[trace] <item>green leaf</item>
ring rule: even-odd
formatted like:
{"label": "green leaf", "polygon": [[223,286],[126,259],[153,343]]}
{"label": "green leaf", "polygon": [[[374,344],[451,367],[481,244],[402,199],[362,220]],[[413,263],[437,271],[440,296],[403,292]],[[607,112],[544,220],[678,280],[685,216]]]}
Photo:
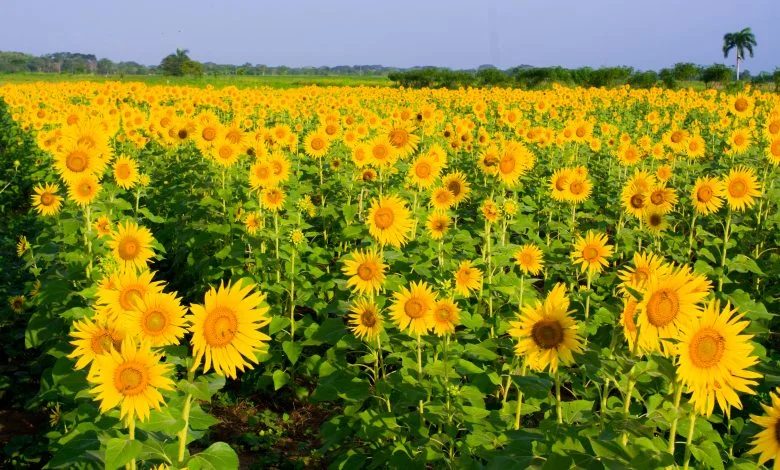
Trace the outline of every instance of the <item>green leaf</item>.
{"label": "green leaf", "polygon": [[190,393],[196,399],[206,401],[210,401],[211,397],[225,385],[225,378],[216,374],[210,374],[212,375],[198,377],[196,381],[191,383],[185,380],[179,381],[178,388],[185,393]]}
{"label": "green leaf", "polygon": [[239,460],[235,451],[227,444],[223,442],[216,442],[200,453],[193,456],[188,460],[187,464],[188,470],[218,470],[237,469],[239,464]]}
{"label": "green leaf", "polygon": [[113,438],[108,440],[106,445],[105,460],[105,465],[106,469],[115,469],[124,465],[137,457],[140,453],[143,447],[142,442],[135,440],[130,440],[127,438]]}
{"label": "green leaf", "polygon": [[534,376],[526,376],[512,375],[512,381],[517,388],[521,390],[524,396],[542,399],[548,397],[550,394],[553,383],[549,378],[538,377]]}
{"label": "green leaf", "polygon": [[296,363],[303,349],[303,345],[290,341],[285,341],[282,346],[282,349],[293,365]]}
{"label": "green leaf", "polygon": [[697,444],[691,446],[691,453],[699,462],[704,464],[708,467],[718,470],[723,470],[724,468],[723,462],[720,453],[714,443],[710,441],[704,441],[703,443]]}
{"label": "green leaf", "polygon": [[763,271],[759,268],[756,262],[752,259],[742,254],[738,254],[728,260],[727,262],[729,269],[735,271],[744,273],[747,272],[751,272],[756,274],[763,275]]}
{"label": "green leaf", "polygon": [[272,374],[274,385],[274,390],[278,390],[289,382],[289,375],[281,369],[277,369]]}

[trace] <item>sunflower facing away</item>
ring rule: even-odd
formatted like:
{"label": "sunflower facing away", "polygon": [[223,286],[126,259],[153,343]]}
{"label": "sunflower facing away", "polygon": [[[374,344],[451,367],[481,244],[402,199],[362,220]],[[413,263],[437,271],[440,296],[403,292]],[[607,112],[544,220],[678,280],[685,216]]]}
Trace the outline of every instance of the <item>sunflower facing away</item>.
{"label": "sunflower facing away", "polygon": [[755,380],[762,375],[747,369],[758,363],[758,357],[753,354],[754,349],[750,342],[752,336],[739,334],[749,325],[749,321],[740,321],[743,315],[739,314],[727,304],[721,312],[719,301],[714,300],[708,303],[701,316],[686,324],[681,325],[678,348],[679,360],[677,374],[680,380],[692,393],[692,402],[697,411],[705,416],[711,416],[716,401],[726,415],[730,417],[730,407],[742,408],[741,402],[736,392],[755,393],[751,388],[758,384]]}
{"label": "sunflower facing away", "polygon": [[780,470],[780,388],[776,388],[774,391],[770,392],[771,402],[771,406],[762,404],[762,406],[766,414],[763,416],[751,415],[751,420],[763,428],[762,430],[755,435],[752,444],[754,447],[747,453],[752,454],[759,454],[759,459],[758,464],[762,465],[768,461],[774,459],[773,470]]}
{"label": "sunflower facing away", "polygon": [[367,294],[369,295],[378,294],[381,289],[384,282],[387,265],[383,263],[382,256],[374,250],[365,250],[367,251],[356,250],[351,255],[344,263],[342,270],[344,274],[348,276],[347,285],[351,288],[358,294]]}
{"label": "sunflower facing away", "polygon": [[237,369],[243,371],[247,367],[252,368],[251,363],[258,364],[256,354],[265,351],[270,337],[258,330],[272,321],[267,315],[268,307],[261,305],[265,296],[253,291],[256,287],[252,282],[245,287],[228,283],[228,285],[221,284],[218,290],[212,287],[205,295],[204,304],[195,304],[190,306],[191,313],[188,317],[191,324],[194,367],[198,367],[205,357],[204,374],[213,367],[217,374],[236,379]]}
{"label": "sunflower facing away", "polygon": [[149,260],[154,254],[151,246],[153,239],[151,232],[146,228],[129,221],[123,224],[118,224],[117,230],[107,244],[112,251],[116,260],[124,270],[142,270],[146,268]]}
{"label": "sunflower facing away", "polygon": [[106,354],[98,355],[94,358],[97,366],[94,376],[88,379],[96,385],[90,392],[96,395],[96,400],[100,401],[100,412],[105,413],[116,406],[120,406],[120,417],[129,421],[139,418],[142,422],[150,415],[150,409],[159,409],[164,400],[158,389],[173,390],[174,384],[166,375],[170,370],[171,365],[160,363],[160,355],[151,351],[148,343],[137,344],[133,339],[128,337],[122,343],[120,352],[113,348]]}
{"label": "sunflower facing away", "polygon": [[469,296],[471,292],[480,289],[482,282],[482,271],[474,266],[472,262],[467,260],[460,263],[458,268],[454,275],[455,288],[455,292],[465,297]]}
{"label": "sunflower facing away", "polygon": [[417,283],[413,281],[408,288],[402,287],[400,292],[394,293],[394,303],[391,308],[391,317],[400,330],[408,330],[408,334],[417,336],[427,333],[434,323],[432,315],[436,300],[436,297],[431,287],[423,281]]}
{"label": "sunflower facing away", "polygon": [[566,289],[564,283],[558,283],[550,292],[543,302],[537,300],[535,305],[527,304],[522,309],[517,321],[510,322],[511,328],[507,331],[510,335],[518,340],[515,350],[516,355],[526,358],[530,367],[534,370],[541,372],[549,367],[550,373],[556,373],[559,363],[566,365],[574,362],[573,352],[581,352],[581,339],[576,332],[578,326],[575,321],[570,315],[569,306],[570,302],[566,294]]}
{"label": "sunflower facing away", "polygon": [[372,300],[366,299],[358,299],[351,304],[349,318],[350,329],[357,338],[370,341],[375,339],[381,332],[383,324],[383,320],[376,305]]}
{"label": "sunflower facing away", "polygon": [[377,240],[380,245],[390,245],[397,248],[405,244],[409,237],[412,227],[412,221],[410,217],[410,212],[407,208],[404,200],[397,196],[383,196],[373,200],[367,216],[367,224],[369,228],[369,233]]}
{"label": "sunflower facing away", "polygon": [[538,275],[544,267],[544,260],[542,251],[536,244],[525,244],[518,249],[513,255],[515,262],[523,273],[525,275]]}
{"label": "sunflower facing away", "polygon": [[60,210],[62,205],[62,197],[57,194],[59,187],[55,184],[48,183],[45,185],[37,185],[34,189],[35,194],[32,197],[32,202],[33,206],[40,215],[49,216],[57,214]]}
{"label": "sunflower facing away", "polygon": [[609,264],[607,260],[613,253],[614,247],[607,244],[607,238],[605,234],[601,234],[590,231],[583,237],[579,236],[576,241],[570,256],[574,264],[580,264],[583,272],[588,271],[590,275],[601,272],[604,266]]}
{"label": "sunflower facing away", "polygon": [[754,169],[743,166],[739,166],[731,169],[729,173],[723,180],[724,192],[726,198],[731,209],[738,211],[743,211],[747,208],[751,208],[755,203],[755,198],[761,197],[761,194]]}

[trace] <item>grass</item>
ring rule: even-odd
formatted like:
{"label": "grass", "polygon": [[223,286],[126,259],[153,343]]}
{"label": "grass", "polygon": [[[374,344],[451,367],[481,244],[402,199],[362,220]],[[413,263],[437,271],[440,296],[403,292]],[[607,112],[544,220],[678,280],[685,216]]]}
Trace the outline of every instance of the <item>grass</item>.
{"label": "grass", "polygon": [[80,74],[21,73],[23,74],[0,74],[0,85],[42,82],[73,82],[84,81],[101,82],[110,81],[133,82],[141,82],[151,85],[180,85],[204,87],[209,84],[218,88],[233,86],[240,88],[248,88],[268,86],[274,88],[291,88],[311,85],[324,86],[389,86],[393,83],[384,76],[234,76],[173,77],[154,75],[130,75],[122,76],[116,75],[108,76]]}

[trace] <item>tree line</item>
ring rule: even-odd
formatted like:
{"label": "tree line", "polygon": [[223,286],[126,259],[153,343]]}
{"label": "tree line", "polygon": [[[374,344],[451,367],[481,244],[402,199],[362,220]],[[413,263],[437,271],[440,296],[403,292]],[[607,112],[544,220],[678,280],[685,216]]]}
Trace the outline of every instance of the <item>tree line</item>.
{"label": "tree line", "polygon": [[[613,87],[627,84],[635,88],[649,88],[655,86],[664,86],[668,88],[675,88],[691,81],[701,81],[708,85],[730,83],[735,77],[735,71],[722,63],[704,67],[691,63],[677,63],[673,67],[661,69],[657,72],[652,70],[646,71],[635,70],[630,67],[610,67],[596,68],[586,67],[571,69],[560,67],[538,67],[522,66],[504,70],[500,70],[491,66],[482,66],[476,70],[454,70],[443,68],[427,67],[389,73],[388,78],[400,86],[415,88],[454,88],[474,86],[518,87],[527,89],[540,88],[554,84],[590,87]],[[757,84],[774,83],[776,89],[780,90],[780,68],[773,73],[763,72],[753,77],[748,70],[742,71],[741,78]]]}

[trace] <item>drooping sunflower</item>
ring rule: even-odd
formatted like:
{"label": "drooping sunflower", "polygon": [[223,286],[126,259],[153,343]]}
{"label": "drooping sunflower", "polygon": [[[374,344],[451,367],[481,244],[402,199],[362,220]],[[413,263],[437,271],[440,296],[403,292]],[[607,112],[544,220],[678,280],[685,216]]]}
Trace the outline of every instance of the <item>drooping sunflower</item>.
{"label": "drooping sunflower", "polygon": [[439,240],[443,238],[449,227],[450,223],[450,218],[448,215],[441,213],[434,212],[429,215],[426,224],[426,226],[432,239]]}
{"label": "drooping sunflower", "polygon": [[702,215],[706,215],[717,212],[723,204],[723,184],[718,178],[708,177],[699,177],[696,181],[691,193],[691,201],[696,212]]}
{"label": "drooping sunflower", "polygon": [[256,355],[267,350],[267,343],[271,338],[258,330],[272,321],[267,315],[269,308],[260,304],[264,301],[264,295],[255,291],[256,287],[252,282],[243,287],[239,284],[226,284],[221,284],[218,290],[212,287],[205,295],[204,304],[195,304],[190,306],[191,315],[187,317],[191,325],[193,351],[195,367],[199,366],[205,357],[204,373],[208,372],[212,366],[217,374],[233,378],[237,377],[237,370],[244,371],[246,367],[251,368],[258,363]]}
{"label": "drooping sunflower", "polygon": [[524,274],[538,275],[544,267],[544,262],[543,253],[539,247],[535,244],[524,244],[514,253],[513,257],[516,263]]}
{"label": "drooping sunflower", "polygon": [[137,163],[134,160],[124,156],[121,156],[114,162],[113,175],[117,185],[124,189],[130,189],[136,184],[140,176]]}
{"label": "drooping sunflower", "polygon": [[60,211],[62,204],[62,197],[57,194],[59,187],[55,184],[48,183],[44,186],[40,184],[34,188],[35,194],[32,195],[32,202],[33,206],[38,213],[43,216],[48,216],[55,215]]}
{"label": "drooping sunflower", "polygon": [[680,341],[677,345],[679,358],[677,370],[677,375],[682,383],[692,394],[691,401],[698,412],[705,416],[711,416],[715,403],[730,417],[730,406],[742,409],[741,402],[736,392],[755,394],[752,388],[758,383],[754,380],[763,376],[747,369],[758,363],[758,357],[754,355],[754,349],[750,342],[752,336],[739,334],[749,325],[749,321],[740,321],[744,315],[738,313],[727,304],[721,312],[719,300],[713,300],[708,303],[701,316],[681,325],[679,337]]}
{"label": "drooping sunflower", "polygon": [[607,259],[613,254],[614,246],[608,244],[608,240],[605,234],[589,231],[585,237],[579,236],[575,242],[573,249],[570,255],[573,263],[581,265],[582,272],[589,271],[590,275],[601,272],[609,263]]}
{"label": "drooping sunflower", "polygon": [[121,351],[122,342],[126,336],[124,330],[114,322],[106,322],[94,321],[87,318],[73,322],[74,330],[69,335],[74,339],[69,343],[74,346],[74,350],[68,357],[76,360],[75,369],[80,370],[92,363],[97,356],[107,354],[112,350]]}
{"label": "drooping sunflower", "polygon": [[330,147],[330,140],[324,132],[320,130],[316,130],[309,133],[304,140],[304,152],[311,157],[316,158],[321,158],[326,155]]}
{"label": "drooping sunflower", "polygon": [[432,316],[433,320],[433,331],[438,336],[444,336],[448,334],[454,333],[456,327],[460,322],[459,308],[455,302],[451,299],[442,299],[435,303]]}
{"label": "drooping sunflower", "polygon": [[149,342],[154,347],[177,344],[186,331],[185,329],[186,323],[184,317],[186,310],[181,304],[179,299],[174,294],[159,292],[150,292],[133,303],[133,308],[125,311],[120,317],[120,321],[128,334]]}
{"label": "drooping sunflower", "polygon": [[459,171],[455,171],[446,175],[442,179],[442,185],[449,190],[452,194],[456,205],[463,201],[467,197],[470,190],[469,184],[467,181],[465,174]]}
{"label": "drooping sunflower", "polygon": [[380,245],[390,245],[397,248],[405,244],[408,239],[413,226],[409,210],[406,206],[406,202],[401,198],[392,194],[391,196],[382,196],[373,200],[367,216],[367,224],[369,228],[369,233],[377,240]]}
{"label": "drooping sunflower", "polygon": [[564,283],[559,283],[552,289],[543,302],[537,300],[535,305],[527,304],[523,307],[517,321],[510,322],[511,327],[507,332],[519,341],[514,349],[517,356],[525,357],[529,366],[534,370],[541,372],[548,368],[551,373],[556,373],[559,363],[566,365],[574,362],[573,352],[581,352],[581,339],[576,331],[578,327],[575,320],[570,316],[569,306],[570,302],[566,294],[566,289]]}
{"label": "drooping sunflower", "polygon": [[401,291],[394,293],[394,302],[391,308],[391,317],[400,330],[407,330],[410,335],[422,335],[427,333],[429,329],[433,327],[433,319],[432,315],[436,300],[436,296],[431,288],[426,282],[422,281],[418,283],[412,281],[409,288],[402,287]]}
{"label": "drooping sunflower", "polygon": [[464,297],[468,297],[472,291],[479,290],[482,284],[482,271],[478,268],[474,267],[474,264],[470,261],[466,260],[461,262],[454,274],[455,292],[464,296]]}
{"label": "drooping sunflower", "polygon": [[693,274],[690,270],[683,268],[670,268],[668,272],[649,278],[646,287],[642,292],[643,296],[637,308],[640,346],[647,351],[663,351],[668,354],[674,352],[673,345],[663,339],[668,338],[677,338],[681,326],[689,322],[700,314],[701,308],[699,304],[709,293],[710,281],[700,275]]}
{"label": "drooping sunflower", "polygon": [[755,435],[752,443],[753,448],[748,451],[749,454],[759,454],[758,465],[762,465],[768,461],[774,459],[773,470],[780,470],[780,386],[770,393],[771,405],[772,406],[761,404],[766,414],[763,416],[751,415],[751,420],[763,428],[763,429]]}
{"label": "drooping sunflower", "polygon": [[378,294],[382,288],[385,278],[385,272],[388,266],[384,263],[381,255],[374,250],[356,250],[344,262],[343,273],[349,277],[347,284],[350,287],[358,294]]}
{"label": "drooping sunflower", "polygon": [[121,223],[117,225],[117,229],[108,243],[109,248],[113,251],[114,258],[123,270],[142,270],[146,269],[148,261],[154,254],[151,246],[154,239],[151,233],[148,229],[133,222],[128,221],[123,224]]}
{"label": "drooping sunflower", "polygon": [[129,421],[139,418],[143,422],[149,417],[150,409],[159,409],[164,400],[159,390],[173,390],[174,383],[166,376],[172,366],[160,362],[160,355],[152,351],[149,344],[144,342],[138,344],[128,336],[122,343],[120,352],[112,348],[108,353],[96,356],[94,360],[97,366],[94,375],[88,378],[96,386],[89,391],[100,401],[100,413],[104,413],[120,405],[120,417]]}
{"label": "drooping sunflower", "polygon": [[354,301],[350,307],[349,321],[350,329],[357,338],[369,341],[375,340],[382,331],[383,323],[383,319],[376,304],[372,300],[363,298]]}
{"label": "drooping sunflower", "polygon": [[271,187],[263,190],[261,194],[261,201],[264,207],[270,210],[275,212],[281,210],[284,205],[286,197],[284,192],[280,188],[276,187]]}
{"label": "drooping sunflower", "polygon": [[754,169],[743,166],[738,166],[731,169],[729,173],[723,180],[724,194],[729,205],[732,210],[742,211],[755,205],[755,198],[761,197],[761,193]]}
{"label": "drooping sunflower", "polygon": [[68,197],[80,206],[84,207],[90,204],[94,201],[101,189],[100,183],[96,175],[92,174],[84,174],[73,178],[72,178],[68,185]]}

